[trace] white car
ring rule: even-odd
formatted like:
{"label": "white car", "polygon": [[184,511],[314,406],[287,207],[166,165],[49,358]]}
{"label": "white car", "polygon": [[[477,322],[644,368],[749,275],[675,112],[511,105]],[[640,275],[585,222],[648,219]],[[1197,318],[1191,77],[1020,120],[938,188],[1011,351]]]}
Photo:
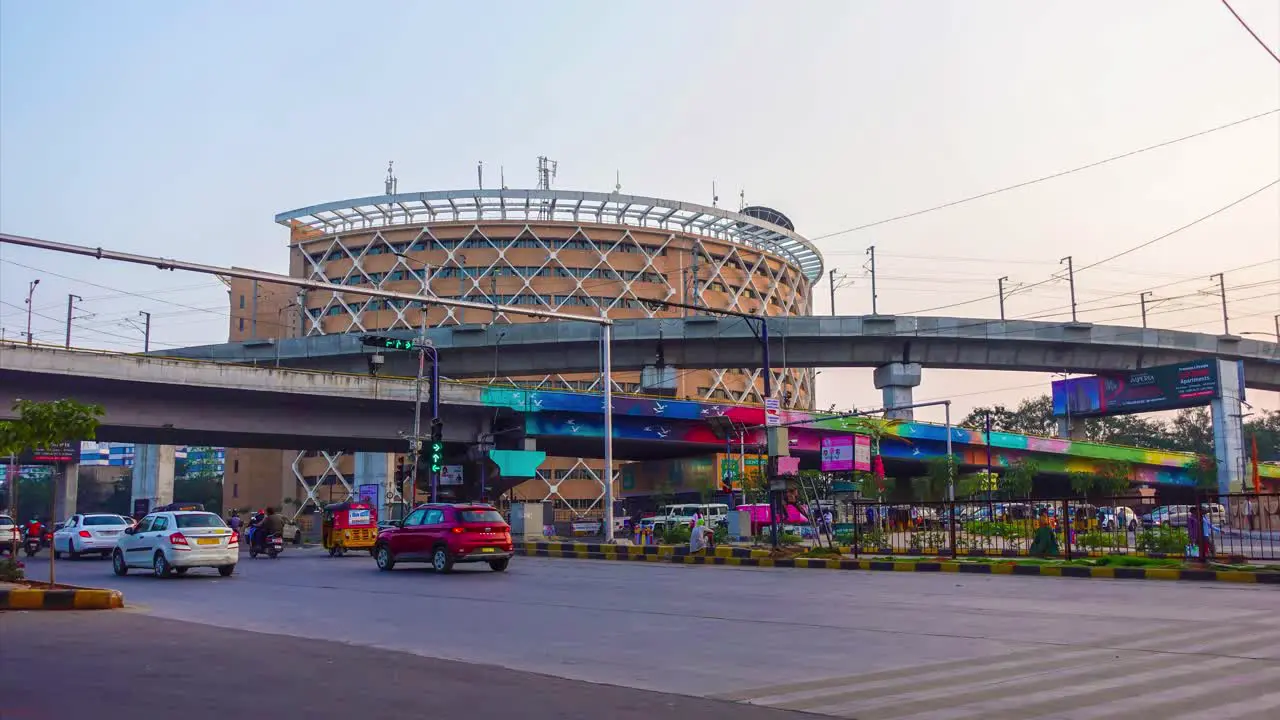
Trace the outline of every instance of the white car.
{"label": "white car", "polygon": [[150,568],[156,577],[167,577],[174,573],[181,575],[191,568],[201,567],[216,568],[223,577],[229,576],[234,572],[239,555],[239,539],[217,514],[200,511],[161,511],[146,515],[136,527],[124,530],[112,552],[113,572],[117,575],[126,575],[130,568]]}
{"label": "white car", "polygon": [[0,515],[0,551],[8,552],[15,540],[20,547],[23,539],[21,530],[8,515]]}
{"label": "white car", "polygon": [[70,517],[53,535],[53,551],[58,558],[65,552],[72,560],[84,554],[96,553],[104,558],[109,557],[128,524],[117,514],[77,514]]}

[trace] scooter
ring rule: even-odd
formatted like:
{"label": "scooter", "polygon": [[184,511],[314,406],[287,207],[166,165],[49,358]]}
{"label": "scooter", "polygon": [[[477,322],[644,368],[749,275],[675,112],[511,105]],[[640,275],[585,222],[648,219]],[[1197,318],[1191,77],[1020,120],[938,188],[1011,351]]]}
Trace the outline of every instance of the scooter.
{"label": "scooter", "polygon": [[[251,540],[249,544],[249,553],[251,558],[255,558],[261,553],[265,553],[270,559],[276,559],[283,550],[283,539],[281,534],[272,534],[264,540],[260,549],[257,543]],[[260,532],[260,530],[255,530],[255,532]]]}

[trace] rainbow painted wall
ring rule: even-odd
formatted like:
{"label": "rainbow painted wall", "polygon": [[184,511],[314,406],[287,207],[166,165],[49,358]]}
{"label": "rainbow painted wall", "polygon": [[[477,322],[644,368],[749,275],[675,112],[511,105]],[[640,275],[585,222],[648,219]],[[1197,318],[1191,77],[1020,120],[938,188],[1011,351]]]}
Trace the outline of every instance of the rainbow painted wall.
{"label": "rainbow painted wall", "polygon": [[[996,432],[991,434],[992,464],[1006,466],[1031,457],[1044,471],[1057,473],[1098,471],[1107,462],[1125,462],[1134,465],[1137,482],[1167,485],[1193,485],[1185,469],[1195,461],[1192,454]],[[723,447],[723,443],[704,420],[721,414],[748,426],[761,426],[766,422],[763,407],[624,395],[613,396],[614,438],[623,440],[704,444],[710,454]],[[481,400],[490,407],[510,409],[524,414],[526,433],[533,436],[556,435],[603,437],[603,398],[600,394],[518,389],[487,386]],[[888,427],[880,452],[887,458],[921,461],[945,455],[946,426],[915,422],[904,422]],[[800,454],[818,453],[822,436],[853,433],[858,421],[845,418],[827,418],[803,411],[782,411],[782,423],[806,423],[789,429],[793,452]],[[986,464],[985,433],[953,426],[950,436],[958,463],[979,466]],[[1265,464],[1259,469],[1264,481],[1280,483],[1280,465]],[[747,445],[764,444],[766,434],[762,428],[747,433]]]}

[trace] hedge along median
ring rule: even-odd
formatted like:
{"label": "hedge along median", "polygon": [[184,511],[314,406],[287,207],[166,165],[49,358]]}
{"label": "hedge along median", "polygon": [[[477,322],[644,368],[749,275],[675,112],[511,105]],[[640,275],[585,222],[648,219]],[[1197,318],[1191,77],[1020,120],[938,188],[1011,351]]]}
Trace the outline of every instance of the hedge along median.
{"label": "hedge along median", "polygon": [[123,608],[123,594],[115,590],[61,586],[54,587],[26,586],[0,587],[0,610],[101,610]]}
{"label": "hedge along median", "polygon": [[719,546],[712,553],[690,553],[687,546],[630,546],[578,543],[529,542],[516,544],[517,553],[528,556],[579,559],[666,562],[681,564],[904,572],[952,572],[966,574],[987,574],[1124,579],[1180,580],[1270,584],[1280,585],[1280,571],[1178,567],[1133,567],[1075,564],[1071,561],[988,560],[980,561],[903,558],[856,559],[847,557],[773,557],[770,551],[750,548]]}

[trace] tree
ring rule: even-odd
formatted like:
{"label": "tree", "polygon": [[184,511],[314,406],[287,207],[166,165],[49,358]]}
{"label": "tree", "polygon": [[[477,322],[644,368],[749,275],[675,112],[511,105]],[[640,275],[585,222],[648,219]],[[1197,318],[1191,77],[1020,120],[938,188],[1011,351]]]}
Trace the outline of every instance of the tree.
{"label": "tree", "polygon": [[1026,434],[1038,436],[1052,436],[1056,432],[1057,420],[1052,413],[1052,400],[1047,394],[1036,398],[1025,399],[1012,411],[1002,405],[975,408],[961,422],[959,426],[980,431],[985,430],[987,414],[991,416],[993,432],[1006,432]]}
{"label": "tree", "polygon": [[45,402],[40,402],[18,399],[11,408],[19,418],[11,421],[0,421],[0,455],[16,455],[39,448],[47,448],[66,443],[93,440],[104,410],[101,405],[84,404],[68,399]]}
{"label": "tree", "polygon": [[1025,498],[1030,496],[1034,487],[1034,479],[1040,470],[1034,461],[1024,459],[1011,464],[1001,476],[998,481],[999,490],[1010,499]]}
{"label": "tree", "polygon": [[912,495],[917,500],[925,502],[939,502],[947,499],[951,481],[952,466],[947,457],[929,458],[925,463],[925,475],[911,479]]}
{"label": "tree", "polygon": [[1194,483],[1196,488],[1210,490],[1218,488],[1218,463],[1212,455],[1198,455],[1193,463],[1187,467],[1187,473]]}

